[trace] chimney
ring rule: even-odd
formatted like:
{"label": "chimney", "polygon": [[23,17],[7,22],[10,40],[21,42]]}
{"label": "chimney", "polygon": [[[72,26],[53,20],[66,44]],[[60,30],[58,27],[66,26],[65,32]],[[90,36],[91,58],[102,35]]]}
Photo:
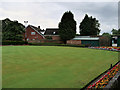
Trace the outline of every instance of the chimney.
{"label": "chimney", "polygon": [[40,29],[40,26],[37,27]]}

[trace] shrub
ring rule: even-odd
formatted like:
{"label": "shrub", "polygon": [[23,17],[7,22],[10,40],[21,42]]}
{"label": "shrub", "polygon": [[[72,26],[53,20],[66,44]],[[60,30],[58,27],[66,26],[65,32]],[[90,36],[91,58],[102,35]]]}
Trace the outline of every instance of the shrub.
{"label": "shrub", "polygon": [[86,46],[82,44],[83,45],[72,45],[66,44],[54,43],[29,43],[29,45],[33,45],[44,46],[64,46],[77,47],[86,47]]}
{"label": "shrub", "polygon": [[28,42],[24,41],[2,41],[2,45],[21,45],[28,44]]}

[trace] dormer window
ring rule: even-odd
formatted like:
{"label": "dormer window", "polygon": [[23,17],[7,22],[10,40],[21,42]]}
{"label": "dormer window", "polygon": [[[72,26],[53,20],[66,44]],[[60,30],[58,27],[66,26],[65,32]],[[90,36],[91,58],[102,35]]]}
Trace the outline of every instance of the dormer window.
{"label": "dormer window", "polygon": [[31,32],[31,35],[35,35],[35,32]]}
{"label": "dormer window", "polygon": [[56,32],[53,32],[54,35]]}

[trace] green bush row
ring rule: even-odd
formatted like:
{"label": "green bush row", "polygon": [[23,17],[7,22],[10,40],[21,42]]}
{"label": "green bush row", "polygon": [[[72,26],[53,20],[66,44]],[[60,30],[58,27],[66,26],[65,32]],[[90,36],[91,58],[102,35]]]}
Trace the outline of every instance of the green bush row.
{"label": "green bush row", "polygon": [[73,45],[65,44],[53,43],[28,43],[29,45],[33,45],[37,46],[35,45],[40,46],[65,46],[78,47],[86,47],[86,46],[82,44],[83,45]]}
{"label": "green bush row", "polygon": [[2,41],[2,45],[21,45],[28,44],[28,42],[24,41]]}

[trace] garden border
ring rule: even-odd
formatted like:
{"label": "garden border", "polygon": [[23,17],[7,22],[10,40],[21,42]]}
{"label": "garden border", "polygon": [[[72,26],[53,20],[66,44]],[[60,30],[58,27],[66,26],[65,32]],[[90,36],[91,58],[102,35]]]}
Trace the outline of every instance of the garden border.
{"label": "garden border", "polygon": [[120,51],[111,50],[103,49],[94,48],[88,47],[90,49],[101,50],[109,51],[116,52],[120,52]]}
{"label": "garden border", "polygon": [[107,70],[102,73],[92,80],[80,90],[86,90],[87,88],[90,84],[95,82],[96,80],[97,82],[97,79],[104,75],[106,73],[116,65],[119,63],[120,63],[120,61],[118,61],[118,62]]}

